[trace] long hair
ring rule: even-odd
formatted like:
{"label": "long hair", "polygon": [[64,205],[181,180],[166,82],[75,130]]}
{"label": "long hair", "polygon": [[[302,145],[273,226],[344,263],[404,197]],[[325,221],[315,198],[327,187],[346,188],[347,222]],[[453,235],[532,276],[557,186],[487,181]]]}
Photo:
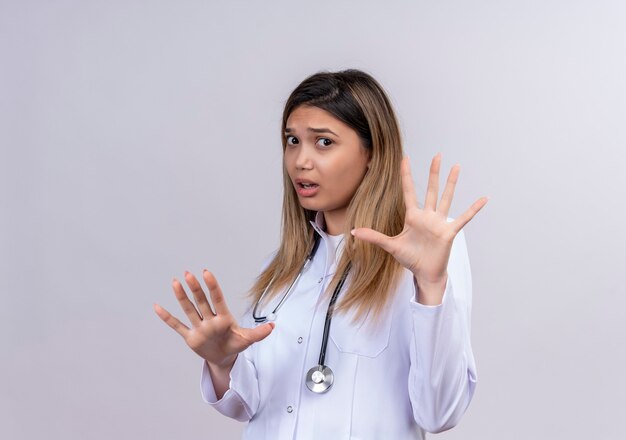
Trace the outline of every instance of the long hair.
{"label": "long hair", "polygon": [[[355,68],[336,72],[319,72],[310,76],[297,86],[288,98],[283,112],[281,134],[283,153],[286,147],[285,130],[288,118],[294,109],[302,105],[314,106],[327,111],[357,132],[364,147],[370,150],[371,164],[348,206],[344,233],[344,249],[333,278],[325,293],[330,296],[349,263],[351,283],[341,295],[333,311],[341,314],[353,309],[353,323],[369,315],[374,321],[381,316],[399,280],[403,268],[390,254],[377,246],[356,239],[349,233],[353,227],[368,227],[391,236],[399,234],[403,228],[405,211],[400,174],[400,166],[403,155],[401,136],[397,119],[385,91],[371,75]],[[313,243],[315,232],[309,221],[314,219],[316,212],[302,207],[283,161],[283,196],[281,243],[273,259],[257,278],[249,292],[251,299],[257,302],[274,276],[274,281],[266,296],[268,301],[287,286],[297,275]]]}

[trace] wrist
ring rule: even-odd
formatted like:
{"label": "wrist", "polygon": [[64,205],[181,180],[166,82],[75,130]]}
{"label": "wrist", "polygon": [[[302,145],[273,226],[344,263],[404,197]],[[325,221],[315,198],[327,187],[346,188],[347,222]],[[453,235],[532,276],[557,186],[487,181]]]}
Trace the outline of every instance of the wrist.
{"label": "wrist", "polygon": [[211,369],[211,370],[219,373],[222,372],[230,372],[236,360],[238,355],[236,354],[231,356],[230,356],[223,361],[218,363],[205,359],[206,362]]}
{"label": "wrist", "polygon": [[437,281],[427,281],[421,280],[416,276],[414,274],[414,282],[416,286],[416,296],[415,301],[421,304],[433,306],[441,304],[444,296],[446,284],[447,284],[448,274],[446,273],[443,278]]}

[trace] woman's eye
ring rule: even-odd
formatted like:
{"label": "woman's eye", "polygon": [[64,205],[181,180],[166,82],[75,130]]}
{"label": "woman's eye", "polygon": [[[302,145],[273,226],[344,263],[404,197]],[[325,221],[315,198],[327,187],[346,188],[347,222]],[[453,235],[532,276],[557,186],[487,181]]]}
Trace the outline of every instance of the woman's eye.
{"label": "woman's eye", "polygon": [[318,140],[318,144],[322,147],[325,148],[329,147],[332,143],[333,141],[327,138],[321,138]]}
{"label": "woman's eye", "polygon": [[[286,138],[286,143],[289,145],[293,145],[298,143],[298,139],[291,135],[288,135]],[[292,140],[293,140],[293,142],[289,141]]]}

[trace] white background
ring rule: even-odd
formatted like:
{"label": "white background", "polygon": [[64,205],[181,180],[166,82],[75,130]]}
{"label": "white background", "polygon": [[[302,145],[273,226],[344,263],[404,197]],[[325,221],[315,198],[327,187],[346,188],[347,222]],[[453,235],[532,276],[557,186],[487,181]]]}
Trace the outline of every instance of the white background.
{"label": "white background", "polygon": [[625,338],[624,169],[626,138],[626,3],[622,1],[424,1],[418,2],[330,1],[0,1],[0,349],[0,437],[8,439],[103,439],[238,438],[243,425],[224,417],[202,402],[199,387],[201,361],[151,309],[155,301],[183,319],[170,286],[172,278],[207,268],[215,273],[235,313],[243,312],[245,295],[265,258],[278,244],[282,192],[280,130],[281,110],[290,92],[304,77],[323,69],[360,68],[374,75],[388,91],[399,117],[418,192],[423,201],[430,159],[442,151],[442,184],[452,164],[461,163],[461,173],[450,217],[456,217],[482,195],[492,199],[465,228],[474,282],[472,339],[480,383],[472,403],[460,425],[436,439],[623,439]]}

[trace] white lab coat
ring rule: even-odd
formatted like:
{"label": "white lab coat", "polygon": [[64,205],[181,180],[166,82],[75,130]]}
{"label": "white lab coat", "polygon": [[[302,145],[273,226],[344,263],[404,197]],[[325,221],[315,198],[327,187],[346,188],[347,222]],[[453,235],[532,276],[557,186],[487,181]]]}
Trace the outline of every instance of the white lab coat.
{"label": "white lab coat", "polygon": [[[324,394],[313,393],[305,385],[306,372],[318,363],[324,324],[329,298],[322,299],[322,293],[332,279],[343,244],[338,243],[342,236],[332,237],[324,232],[323,216],[319,212],[312,224],[322,238],[311,266],[303,273],[293,292],[278,311],[275,330],[266,339],[251,346],[239,355],[231,371],[230,389],[218,401],[207,366],[203,360],[201,379],[201,393],[204,401],[226,416],[248,423],[242,439],[263,440],[424,439],[426,432],[439,432],[457,425],[473,395],[477,379],[475,363],[470,343],[470,320],[472,285],[470,267],[463,230],[454,239],[448,266],[448,278],[442,304],[433,307],[415,302],[416,286],[412,273],[406,269],[381,325],[372,332],[367,327],[350,325],[351,314],[336,314],[332,320],[325,364],[331,367],[335,376],[333,387]],[[251,327],[255,325],[249,309],[240,321],[242,326]],[[260,314],[267,315],[281,298],[281,293]],[[342,290],[349,285],[350,274]]]}

